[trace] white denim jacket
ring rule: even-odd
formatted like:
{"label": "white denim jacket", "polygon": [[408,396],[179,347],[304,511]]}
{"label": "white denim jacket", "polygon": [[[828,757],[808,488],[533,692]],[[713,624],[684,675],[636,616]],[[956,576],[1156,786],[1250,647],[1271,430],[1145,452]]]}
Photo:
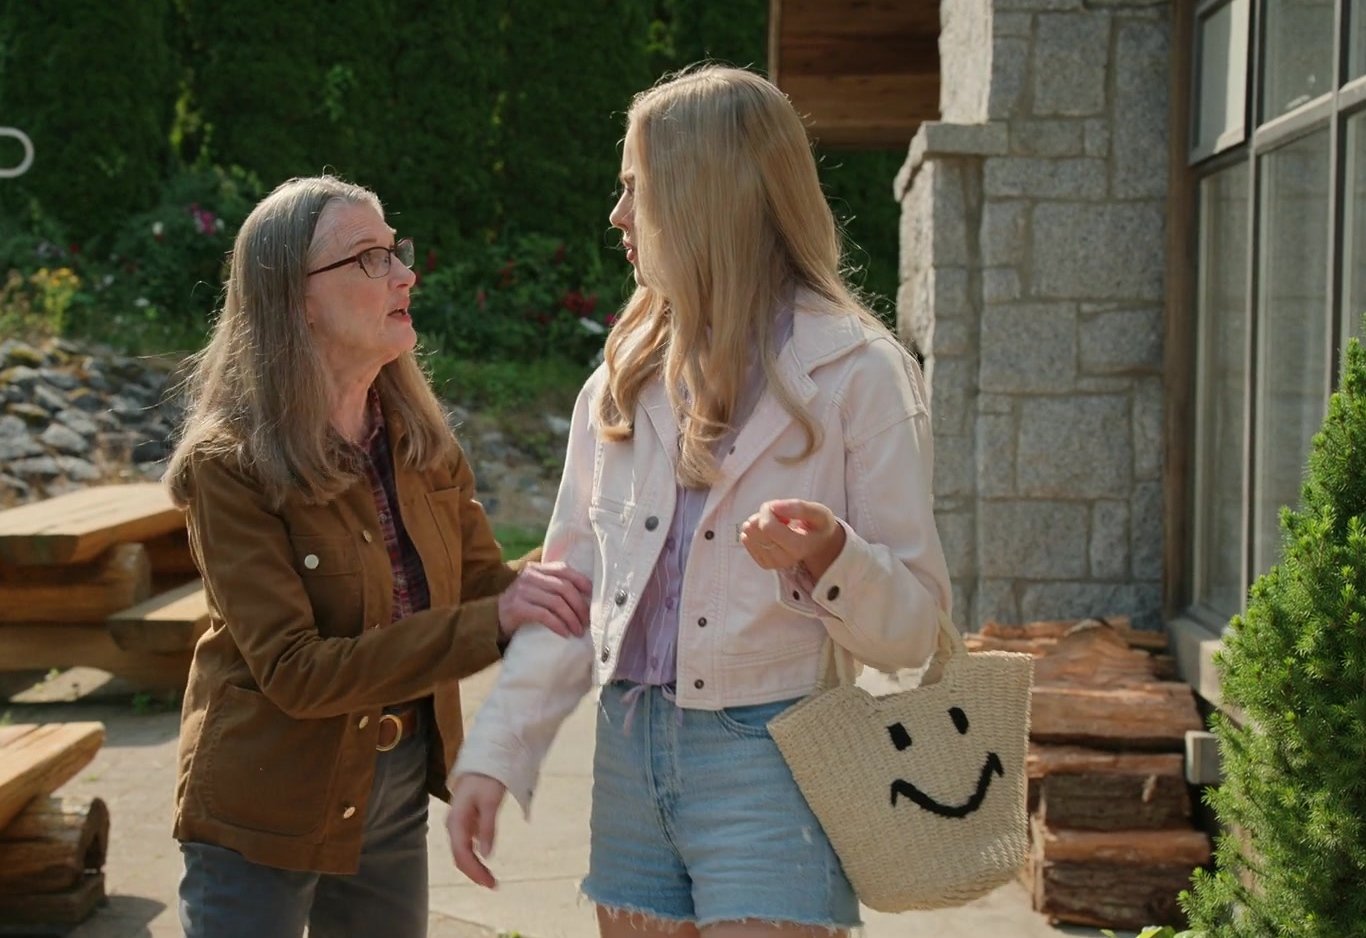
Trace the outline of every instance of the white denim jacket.
{"label": "white denim jacket", "polygon": [[[819,446],[805,459],[787,462],[806,446],[802,427],[766,390],[720,467],[720,477],[710,491],[687,563],[682,593],[677,658],[677,702],[680,707],[710,710],[802,697],[815,689],[826,636],[855,659],[886,670],[921,666],[935,650],[939,609],[950,609],[951,589],[932,506],[932,442],[924,382],[918,364],[895,340],[804,289],[797,294],[792,338],[780,353],[779,373],[821,428]],[[633,440],[613,443],[598,439],[594,409],[607,375],[600,367],[580,393],[573,416],[564,473],[545,541],[544,560],[562,560],[593,579],[590,634],[568,641],[538,626],[519,629],[507,650],[498,680],[465,739],[452,775],[475,772],[500,780],[527,811],[541,765],[559,725],[592,685],[611,681],[627,626],[664,545],[676,496],[677,422],[661,381],[646,386],[637,405]],[[740,525],[767,500],[794,497],[827,504],[846,527],[846,547],[817,583],[793,571],[769,572],[757,566],[739,540]]]}

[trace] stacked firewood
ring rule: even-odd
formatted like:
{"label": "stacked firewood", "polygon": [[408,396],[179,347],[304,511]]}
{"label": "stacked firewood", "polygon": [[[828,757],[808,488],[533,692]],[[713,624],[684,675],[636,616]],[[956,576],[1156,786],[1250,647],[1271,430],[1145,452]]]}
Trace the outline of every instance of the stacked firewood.
{"label": "stacked firewood", "polygon": [[83,921],[105,897],[103,869],[109,837],[109,812],[101,799],[63,797],[56,791],[93,759],[104,740],[104,726],[99,723],[0,726],[0,925],[68,925]]}
{"label": "stacked firewood", "polygon": [[1210,840],[1192,821],[1192,793],[1184,769],[1185,734],[1204,729],[1191,687],[1174,678],[1173,660],[1164,654],[1166,634],[1132,630],[1126,618],[1079,622],[1040,622],[1017,628],[988,623],[980,634],[967,636],[968,648],[1023,651],[1036,655],[1028,767],[1032,848],[1024,876],[1036,909],[1054,921],[1105,927],[1137,928],[1149,924],[1180,924],[1183,917],[1176,898],[1196,868],[1210,862]]}
{"label": "stacked firewood", "polygon": [[208,625],[207,601],[190,552],[184,516],[159,483],[96,486],[0,512],[0,669],[34,671],[79,666],[103,669],[147,690],[178,690],[184,686],[194,643]]}

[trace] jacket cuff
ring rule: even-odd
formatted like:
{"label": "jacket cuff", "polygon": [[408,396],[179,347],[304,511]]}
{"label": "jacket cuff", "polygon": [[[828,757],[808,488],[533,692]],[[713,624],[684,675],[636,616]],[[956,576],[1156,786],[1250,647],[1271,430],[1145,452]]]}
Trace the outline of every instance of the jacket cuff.
{"label": "jacket cuff", "polygon": [[859,559],[866,544],[846,522],[836,519],[845,530],[846,537],[843,549],[818,581],[814,580],[804,566],[799,565],[789,569],[777,571],[780,603],[792,611],[815,618],[831,617],[843,621],[845,617],[850,590],[859,575]]}
{"label": "jacket cuff", "polygon": [[483,747],[467,739],[447,780],[447,785],[452,791],[460,775],[473,774],[487,776],[500,782],[519,804],[525,818],[529,818],[531,802],[537,778],[535,761],[525,749],[513,739],[501,744],[490,743]]}

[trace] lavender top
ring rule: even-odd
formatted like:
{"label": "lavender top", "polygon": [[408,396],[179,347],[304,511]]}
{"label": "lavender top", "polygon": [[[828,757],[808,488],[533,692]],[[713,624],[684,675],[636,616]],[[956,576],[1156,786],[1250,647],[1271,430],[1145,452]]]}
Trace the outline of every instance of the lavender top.
{"label": "lavender top", "polygon": [[[675,508],[663,549],[647,583],[625,635],[615,674],[616,679],[651,685],[672,686],[676,681],[679,610],[687,560],[709,493],[706,488],[688,488],[678,485]],[[764,372],[757,357],[751,362],[730,431],[716,442],[713,452],[719,460],[730,450],[765,389]],[[794,311],[787,304],[776,317],[775,346],[781,350],[792,336]]]}

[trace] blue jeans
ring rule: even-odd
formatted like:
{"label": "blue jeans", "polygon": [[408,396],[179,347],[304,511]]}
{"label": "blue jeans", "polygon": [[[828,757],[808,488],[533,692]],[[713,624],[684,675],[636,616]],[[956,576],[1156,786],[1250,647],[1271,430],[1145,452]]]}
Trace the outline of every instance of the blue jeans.
{"label": "blue jeans", "polygon": [[367,813],[359,870],[353,875],[335,875],[285,870],[253,863],[232,850],[205,843],[182,843],[185,872],[180,885],[179,915],[186,938],[302,938],[306,924],[311,938],[364,938],[381,935],[391,938],[425,938],[428,920],[426,733],[420,730],[387,753],[379,753]]}
{"label": "blue jeans", "polygon": [[[786,701],[717,711],[681,710],[657,687],[647,687],[633,704],[622,699],[632,685],[620,681],[602,689],[594,765],[589,872],[581,887],[585,896],[605,909],[705,927],[720,922],[755,920],[849,929],[860,924],[858,902],[831,844],[802,796],[765,724],[795,701]],[[627,708],[635,706],[627,728]]]}

